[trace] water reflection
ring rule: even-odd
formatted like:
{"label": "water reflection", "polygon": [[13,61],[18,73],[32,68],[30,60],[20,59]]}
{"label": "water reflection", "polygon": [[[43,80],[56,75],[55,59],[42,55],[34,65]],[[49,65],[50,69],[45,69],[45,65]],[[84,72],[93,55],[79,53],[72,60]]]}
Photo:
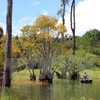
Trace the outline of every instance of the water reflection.
{"label": "water reflection", "polygon": [[51,84],[44,84],[40,86],[40,94],[39,92],[40,96],[40,100],[42,99],[43,100],[52,100],[52,88],[51,90],[52,86]]}
{"label": "water reflection", "polygon": [[100,81],[100,80],[96,80],[92,83],[94,84],[81,84],[80,82],[74,83],[76,82],[63,82],[51,84],[39,84],[35,85],[31,84],[25,85],[16,85],[11,87],[9,96],[10,100],[91,100],[89,99],[94,100],[100,100],[100,94],[99,96],[100,90],[100,85],[99,87]]}
{"label": "water reflection", "polygon": [[87,97],[88,91],[88,86],[91,84],[82,84],[83,88],[83,93],[85,97]]}

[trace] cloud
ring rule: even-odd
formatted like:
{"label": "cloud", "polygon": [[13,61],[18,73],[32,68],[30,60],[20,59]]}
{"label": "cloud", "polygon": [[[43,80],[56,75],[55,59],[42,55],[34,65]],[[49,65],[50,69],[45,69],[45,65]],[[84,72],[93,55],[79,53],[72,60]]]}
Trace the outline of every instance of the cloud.
{"label": "cloud", "polygon": [[[21,31],[20,33],[20,30],[23,26],[29,24],[27,25],[32,25],[35,18],[29,17],[22,17],[19,21],[15,22],[17,21],[13,21],[12,24],[12,35],[17,36],[15,35],[20,35]],[[0,27],[2,27],[5,35],[6,33],[6,23],[0,22]]]}
{"label": "cloud", "polygon": [[20,33],[20,29],[25,25],[32,25],[35,20],[36,19],[30,16],[27,17],[26,15],[25,17],[22,17],[17,23],[16,21],[14,22],[13,23],[12,33],[13,32],[12,34],[15,35],[20,35],[21,31]]}
{"label": "cloud", "polygon": [[[76,35],[82,36],[85,32],[91,29],[97,28],[96,29],[100,30],[100,12],[99,11],[100,7],[99,3],[100,5],[100,0],[82,0],[84,1],[80,1],[76,6],[76,11],[75,9],[76,13]],[[67,28],[67,34],[72,34],[70,27],[70,10],[69,10],[66,15],[65,18],[66,20],[66,24],[65,24]],[[61,17],[59,21],[60,23],[61,21]]]}
{"label": "cloud", "polygon": [[43,15],[49,15],[49,13],[44,9],[42,12]]}
{"label": "cloud", "polygon": [[32,22],[33,18],[29,16],[28,17],[26,16],[24,17],[22,17],[19,21],[19,23],[22,27],[22,25],[31,24],[32,24]]}
{"label": "cloud", "polygon": [[35,1],[31,4],[34,6],[39,5],[39,1]]}

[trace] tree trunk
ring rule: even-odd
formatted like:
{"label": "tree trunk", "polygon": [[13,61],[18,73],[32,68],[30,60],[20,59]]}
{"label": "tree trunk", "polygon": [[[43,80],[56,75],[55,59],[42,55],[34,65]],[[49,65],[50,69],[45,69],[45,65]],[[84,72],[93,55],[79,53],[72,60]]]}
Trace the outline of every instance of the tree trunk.
{"label": "tree trunk", "polygon": [[73,35],[73,41],[72,54],[75,55],[75,44],[76,46],[75,39],[75,0],[73,0],[72,3],[71,7],[70,20],[71,24],[71,28]]}
{"label": "tree trunk", "polygon": [[7,9],[6,22],[6,47],[5,60],[4,70],[3,83],[4,86],[10,87],[11,83],[11,71],[10,73],[11,67],[11,52],[12,48],[11,50],[12,42],[12,6],[13,0],[7,0]]}
{"label": "tree trunk", "polygon": [[[63,2],[63,8],[62,21],[63,25],[65,25],[65,17],[64,19],[65,15],[65,10],[66,8],[65,7],[66,5],[64,1]],[[64,34],[62,34],[62,41],[64,44]]]}

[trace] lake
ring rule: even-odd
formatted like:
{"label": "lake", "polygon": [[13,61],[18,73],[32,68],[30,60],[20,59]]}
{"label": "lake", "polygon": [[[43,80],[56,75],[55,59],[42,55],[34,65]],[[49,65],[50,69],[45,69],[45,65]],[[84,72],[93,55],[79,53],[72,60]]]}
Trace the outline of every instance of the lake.
{"label": "lake", "polygon": [[[10,90],[8,90],[9,92],[5,94],[5,96],[6,94],[8,99],[4,99],[7,100],[100,100],[100,81],[99,79],[95,79],[92,84],[83,84],[79,82],[71,82],[63,80],[57,80],[53,82],[55,83],[48,85],[50,84],[39,84],[35,85],[31,84],[25,85],[24,84],[20,85],[13,85]],[[1,98],[3,93],[1,93],[1,97],[0,98]]]}

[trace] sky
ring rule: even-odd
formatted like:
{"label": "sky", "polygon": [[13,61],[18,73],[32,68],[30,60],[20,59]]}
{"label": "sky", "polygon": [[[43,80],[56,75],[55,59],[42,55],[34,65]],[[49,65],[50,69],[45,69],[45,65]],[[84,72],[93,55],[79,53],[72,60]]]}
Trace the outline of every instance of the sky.
{"label": "sky", "polygon": [[[20,30],[22,27],[23,26],[27,24],[32,25],[32,24],[36,18],[42,14],[49,15],[55,17],[59,20],[58,23],[61,23],[61,16],[59,16],[58,17],[57,12],[61,7],[61,1],[59,0],[13,0],[13,9],[12,26],[12,34],[14,35],[18,35],[20,34]],[[100,30],[100,10],[99,12],[100,6],[100,0],[76,0],[75,8],[77,9],[75,11],[76,15],[76,19],[75,17],[76,23],[76,35],[81,36],[84,34],[85,34],[85,32],[95,28],[99,30]],[[6,32],[6,12],[7,0],[0,0],[0,27],[2,27],[4,31],[5,34]],[[70,0],[70,1],[69,5],[66,6],[67,10],[66,9],[65,21],[65,25],[67,29],[67,34],[73,35],[72,34],[70,27],[70,8],[72,0]]]}

